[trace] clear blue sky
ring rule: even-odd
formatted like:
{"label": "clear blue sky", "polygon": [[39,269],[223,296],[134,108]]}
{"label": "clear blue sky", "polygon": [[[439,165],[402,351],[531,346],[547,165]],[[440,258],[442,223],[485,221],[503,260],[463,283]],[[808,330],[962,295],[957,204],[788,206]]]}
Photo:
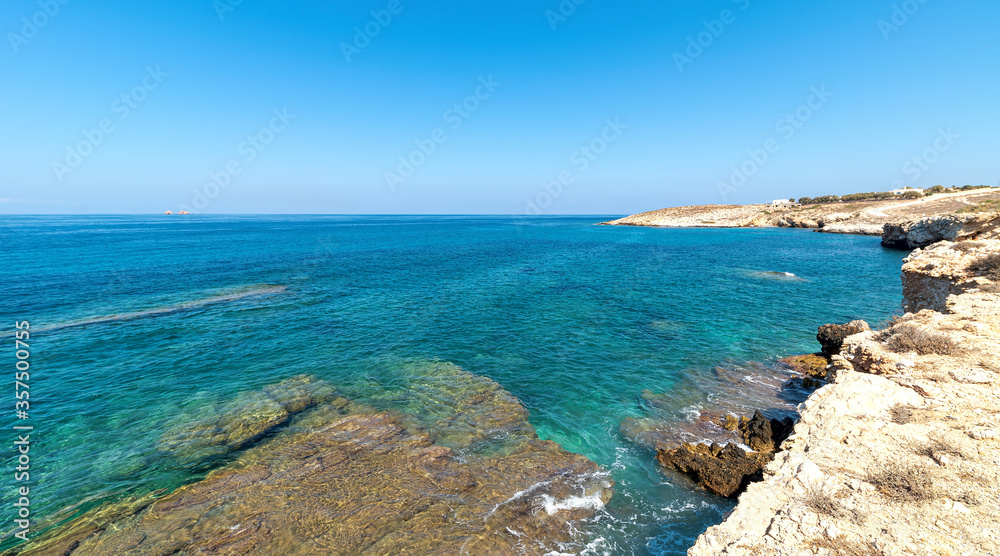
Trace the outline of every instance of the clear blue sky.
{"label": "clear blue sky", "polygon": [[[653,2],[578,0],[435,2],[428,0],[369,0],[348,2],[237,0],[124,3],[104,0],[6,0],[0,10],[3,130],[0,140],[0,213],[149,213],[200,205],[204,213],[523,213],[527,210],[553,214],[620,214],[685,204],[758,202],[778,198],[888,189],[891,185],[996,184],[1000,176],[1000,3],[995,0],[855,0],[843,2],[768,2],[753,0]],[[745,180],[733,175],[733,166],[755,170]],[[419,163],[402,169],[400,156]]]}

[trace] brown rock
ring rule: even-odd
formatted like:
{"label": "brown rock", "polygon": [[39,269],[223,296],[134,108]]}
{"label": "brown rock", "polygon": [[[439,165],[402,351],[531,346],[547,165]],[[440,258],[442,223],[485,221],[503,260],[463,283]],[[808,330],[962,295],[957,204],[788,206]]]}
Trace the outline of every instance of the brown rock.
{"label": "brown rock", "polygon": [[770,452],[774,450],[771,422],[759,411],[756,411],[751,419],[745,423],[741,423],[740,432],[745,443],[753,450],[759,452]]}
{"label": "brown rock", "polygon": [[677,470],[690,475],[699,485],[720,496],[735,498],[743,491],[750,482],[761,478],[763,466],[770,460],[769,456],[761,453],[745,452],[734,444],[728,444],[724,447],[714,444],[710,446],[703,444],[686,444],[674,449],[660,449],[657,454],[657,460],[665,467]]}
{"label": "brown rock", "polygon": [[[542,554],[574,540],[573,534],[611,495],[611,482],[596,464],[549,441],[541,441],[527,422],[516,423],[515,415],[528,415],[518,401],[487,379],[474,380],[456,366],[440,372],[451,376],[450,389],[455,398],[424,420],[435,428],[424,428],[410,416],[366,408],[337,399],[318,404],[286,428],[243,452],[238,458],[199,481],[161,498],[150,497],[127,505],[120,504],[85,513],[54,532],[33,541],[22,554],[131,555],[192,554],[513,554],[523,552],[525,538]],[[501,426],[519,441],[497,442],[483,452],[465,451],[460,458],[435,438],[465,445],[485,441],[468,430],[492,425]],[[304,397],[292,392],[281,407],[300,407]],[[291,392],[304,381],[294,380],[276,390]],[[441,388],[423,393],[444,401]],[[281,398],[274,389],[266,389],[268,399]]]}
{"label": "brown rock", "polygon": [[734,431],[738,430],[740,422],[738,418],[732,414],[728,414],[723,418],[722,425],[724,429],[730,431]]}
{"label": "brown rock", "polygon": [[898,364],[901,359],[899,355],[888,351],[885,347],[875,340],[875,333],[869,332],[851,339],[844,344],[843,350],[844,356],[850,363],[855,371],[879,375],[891,375],[898,373]]}
{"label": "brown rock", "polygon": [[744,440],[754,451],[748,453],[732,443],[723,447],[716,443],[711,445],[686,443],[677,448],[658,450],[657,460],[665,467],[691,475],[699,485],[720,496],[737,497],[751,481],[760,480],[762,467],[772,459],[774,453],[791,432],[794,424],[791,418],[780,420],[767,418],[758,410],[752,418],[743,417],[738,420],[732,415],[727,416],[723,424],[729,430],[739,430]]}
{"label": "brown rock", "polygon": [[772,441],[774,447],[774,451],[778,451],[780,449],[781,445],[792,433],[794,429],[795,421],[789,417],[781,419],[771,419]]}
{"label": "brown rock", "polygon": [[828,357],[839,354],[845,338],[852,335],[871,330],[869,325],[863,320],[855,320],[843,325],[831,324],[824,325],[818,328],[817,339],[822,347],[822,353]]}
{"label": "brown rock", "polygon": [[780,359],[779,362],[789,367],[795,371],[806,376],[814,378],[825,379],[827,375],[827,367],[831,361],[822,353],[815,353],[802,355],[792,356]]}

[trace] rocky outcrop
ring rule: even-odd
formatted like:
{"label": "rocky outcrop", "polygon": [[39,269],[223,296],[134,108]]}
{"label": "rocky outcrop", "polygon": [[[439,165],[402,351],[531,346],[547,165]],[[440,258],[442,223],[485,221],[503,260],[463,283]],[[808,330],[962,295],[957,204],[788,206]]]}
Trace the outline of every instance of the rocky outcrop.
{"label": "rocky outcrop", "polygon": [[[827,213],[825,214],[813,215],[789,214],[778,217],[774,220],[774,225],[780,227],[809,228],[816,228],[823,229],[835,227],[839,223],[849,221],[860,216],[860,213],[851,214],[843,213]],[[847,233],[843,231],[838,233]]]}
{"label": "rocky outcrop", "polygon": [[830,361],[825,354],[821,353],[810,354],[791,356],[779,359],[779,363],[783,364],[795,371],[807,377],[818,379],[827,379],[827,371]]}
{"label": "rocky outcrop", "polygon": [[984,214],[956,214],[923,218],[898,224],[888,223],[883,226],[882,245],[886,247],[910,250],[924,247],[940,241],[960,241],[982,239],[991,239],[1000,237],[1000,215],[988,213]]}
{"label": "rocky outcrop", "polygon": [[760,479],[763,467],[770,459],[771,454],[748,452],[731,443],[724,446],[714,443],[710,445],[700,443],[696,444],[685,444],[677,448],[660,450],[656,456],[659,463],[669,469],[674,469],[689,475],[700,486],[717,495],[727,497],[735,497],[742,493],[750,482]]}
{"label": "rocky outcrop", "polygon": [[884,224],[868,223],[870,224],[858,223],[834,223],[825,225],[816,231],[824,233],[841,234],[858,235],[881,236],[884,228]]}
{"label": "rocky outcrop", "polygon": [[832,355],[833,382],[814,392],[799,408],[800,419],[778,455],[762,469],[763,480],[749,485],[727,520],[701,534],[689,556],[887,554],[994,555],[1000,545],[1000,485],[1000,367],[1000,282],[977,262],[990,253],[1000,253],[1000,240],[940,242],[913,252],[904,263],[903,278],[905,315],[883,331],[863,331],[843,338],[839,355]]}
{"label": "rocky outcrop", "polygon": [[977,263],[996,252],[994,242],[964,241],[955,243],[946,241],[934,244],[912,254],[904,260],[902,271],[904,302],[904,309],[909,312],[917,312],[925,308],[944,313],[951,312],[950,304],[954,298],[969,290],[995,287],[985,272],[976,269]]}
{"label": "rocky outcrop", "polygon": [[806,228],[820,228],[821,226],[820,222],[812,218],[795,215],[786,215],[775,220],[775,225],[779,227]]}
{"label": "rocky outcrop", "polygon": [[744,441],[753,451],[767,453],[776,451],[790,432],[793,421],[789,418],[782,420],[765,418],[759,410],[754,413],[752,418],[741,421],[739,429]]}
{"label": "rocky outcrop", "polygon": [[724,426],[740,431],[741,438],[752,451],[746,451],[733,443],[721,444],[687,443],[676,448],[660,449],[657,454],[657,460],[665,467],[690,475],[697,484],[715,494],[726,497],[735,497],[742,493],[750,482],[760,479],[763,466],[773,458],[773,454],[792,430],[793,422],[790,418],[780,420],[766,418],[758,409],[752,418],[729,419]]}
{"label": "rocky outcrop", "polygon": [[[293,394],[281,402],[286,410],[303,409],[284,428],[239,454],[232,462],[210,473],[206,478],[168,494],[110,503],[88,512],[28,545],[23,555],[200,554],[538,554],[582,546],[585,523],[610,498],[612,484],[606,473],[585,457],[564,451],[554,442],[540,440],[527,422],[524,406],[494,382],[446,364],[432,364],[426,389],[401,393],[405,399],[433,398],[438,403],[421,415],[384,411],[333,395],[306,407],[314,398]],[[467,427],[493,432],[495,439],[467,434]],[[290,387],[305,382],[294,378]]]}
{"label": "rocky outcrop", "polygon": [[884,375],[896,374],[900,367],[901,357],[889,350],[878,341],[878,335],[873,332],[868,332],[856,335],[846,339],[842,352],[843,356],[852,366],[852,370],[871,374]]}
{"label": "rocky outcrop", "polygon": [[856,320],[842,325],[834,324],[823,325],[818,329],[816,337],[821,346],[823,354],[829,357],[840,354],[841,349],[845,338],[852,335],[871,330],[867,322],[860,320]]}

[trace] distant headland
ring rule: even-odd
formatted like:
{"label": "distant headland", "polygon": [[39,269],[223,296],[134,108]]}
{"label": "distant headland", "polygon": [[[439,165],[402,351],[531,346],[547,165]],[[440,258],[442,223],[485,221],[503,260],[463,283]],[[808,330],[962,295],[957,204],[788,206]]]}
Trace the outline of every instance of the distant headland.
{"label": "distant headland", "polygon": [[925,189],[908,188],[885,192],[859,193],[841,196],[829,195],[813,198],[787,199],[775,200],[768,203],[740,205],[704,205],[667,208],[641,213],[602,223],[608,225],[650,226],[659,227],[782,227],[811,228],[821,232],[868,235],[881,235],[885,224],[896,224],[913,219],[959,212],[972,212],[994,208],[1000,204],[1000,189],[989,186],[967,186],[946,188],[940,185]]}

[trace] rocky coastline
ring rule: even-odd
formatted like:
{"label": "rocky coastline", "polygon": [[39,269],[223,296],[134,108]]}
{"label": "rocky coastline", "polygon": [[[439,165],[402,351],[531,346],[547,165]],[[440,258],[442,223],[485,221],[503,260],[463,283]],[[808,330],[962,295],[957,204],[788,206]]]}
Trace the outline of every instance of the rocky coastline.
{"label": "rocky coastline", "polygon": [[[799,405],[799,418],[790,435],[760,466],[759,481],[747,483],[731,515],[699,536],[689,555],[993,555],[1000,549],[1000,433],[1000,241],[1000,217],[993,215],[943,216],[884,226],[883,245],[915,249],[902,264],[904,315],[873,331],[864,321],[821,328],[818,336],[824,352],[785,362],[827,382]],[[694,450],[704,457],[718,456],[724,449],[705,445]],[[761,449],[740,456],[760,460]],[[665,457],[660,462],[681,470]]]}
{"label": "rocky coastline", "polygon": [[777,206],[759,204],[737,205],[708,205],[673,207],[636,214],[599,224],[615,226],[751,228],[769,227],[810,229],[826,233],[881,236],[886,224],[897,226],[917,219],[946,215],[974,206],[978,203],[1000,199],[1000,190],[987,189],[935,195],[917,200],[900,199]]}

